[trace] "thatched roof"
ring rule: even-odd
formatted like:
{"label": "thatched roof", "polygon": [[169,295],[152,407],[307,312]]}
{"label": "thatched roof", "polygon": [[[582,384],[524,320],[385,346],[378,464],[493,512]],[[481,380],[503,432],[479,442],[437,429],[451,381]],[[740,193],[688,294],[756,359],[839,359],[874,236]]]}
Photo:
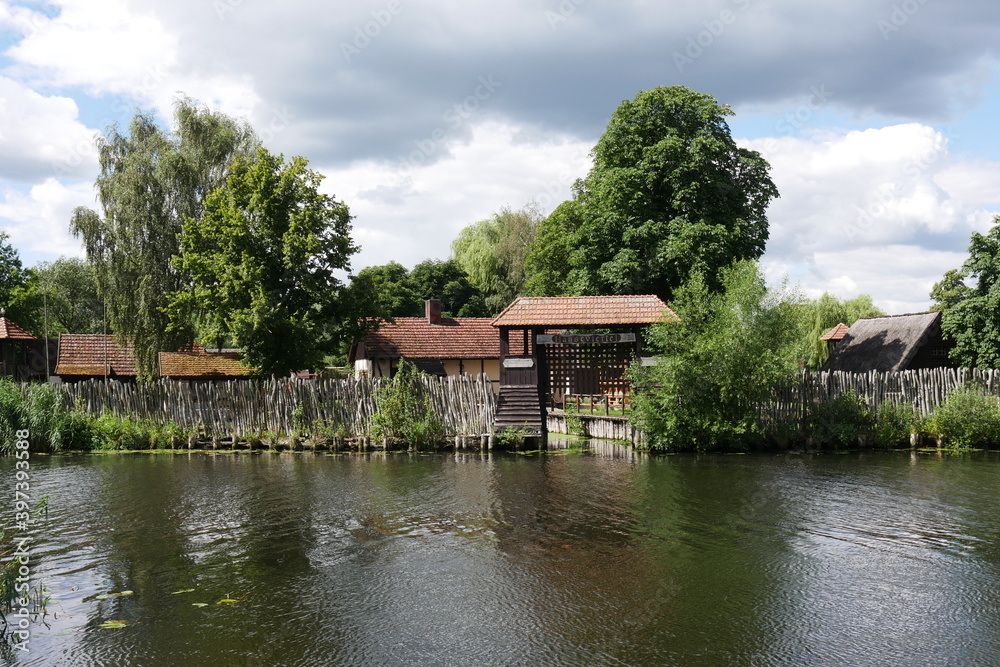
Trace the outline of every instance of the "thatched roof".
{"label": "thatched roof", "polygon": [[922,313],[858,319],[851,327],[839,345],[831,353],[823,369],[851,372],[865,372],[873,370],[884,372],[906,370],[909,364],[924,343],[940,332],[941,312],[927,312]]}

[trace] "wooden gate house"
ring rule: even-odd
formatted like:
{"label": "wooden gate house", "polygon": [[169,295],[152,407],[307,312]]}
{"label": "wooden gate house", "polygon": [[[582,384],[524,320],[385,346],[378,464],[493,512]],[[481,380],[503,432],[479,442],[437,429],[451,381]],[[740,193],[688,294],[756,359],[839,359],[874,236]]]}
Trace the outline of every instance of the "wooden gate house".
{"label": "wooden gate house", "polygon": [[551,297],[521,297],[511,304],[491,323],[500,331],[500,387],[495,427],[503,429],[517,428],[544,435],[546,420],[546,406],[550,398],[561,400],[566,394],[585,394],[628,395],[628,386],[624,376],[629,360],[642,354],[642,329],[651,324],[677,316],[655,295],[614,295],[609,296]]}

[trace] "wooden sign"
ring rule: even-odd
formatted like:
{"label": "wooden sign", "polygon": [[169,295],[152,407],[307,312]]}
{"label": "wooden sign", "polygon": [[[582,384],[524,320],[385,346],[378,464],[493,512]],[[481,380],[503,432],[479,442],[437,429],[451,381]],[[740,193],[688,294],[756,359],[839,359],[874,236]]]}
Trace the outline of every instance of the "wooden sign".
{"label": "wooden sign", "polygon": [[504,358],[503,364],[505,368],[534,368],[534,360],[530,358]]}
{"label": "wooden sign", "polygon": [[542,345],[571,344],[599,344],[634,343],[637,336],[633,333],[625,333],[623,334],[541,334],[536,337],[536,343]]}

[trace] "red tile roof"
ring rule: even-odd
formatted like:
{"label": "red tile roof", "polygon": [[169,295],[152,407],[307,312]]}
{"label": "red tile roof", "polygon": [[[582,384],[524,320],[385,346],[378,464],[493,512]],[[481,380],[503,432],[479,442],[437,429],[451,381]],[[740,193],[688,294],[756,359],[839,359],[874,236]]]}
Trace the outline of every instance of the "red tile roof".
{"label": "red tile roof", "polygon": [[98,334],[60,334],[59,343],[58,363],[55,373],[61,376],[102,376],[106,375],[125,376],[136,376],[136,371],[134,359],[131,348],[127,343],[123,345],[112,335]]}
{"label": "red tile roof", "polygon": [[611,295],[605,296],[549,297],[521,297],[508,306],[493,322],[493,326],[530,327],[569,327],[653,324],[666,318],[677,319],[676,315],[664,302],[654,295]]}
{"label": "red tile roof", "polygon": [[839,323],[834,327],[832,328],[820,337],[820,341],[840,341],[847,335],[849,328],[845,323]]}
{"label": "red tile roof", "polygon": [[241,354],[234,352],[206,353],[200,345],[186,347],[187,351],[177,352],[159,352],[159,367],[161,377],[167,377],[177,379],[218,379],[242,377],[251,374],[253,370],[240,364]]}
{"label": "red tile roof", "polygon": [[415,359],[422,358],[445,359],[498,359],[500,342],[498,331],[492,327],[490,318],[443,318],[440,324],[429,324],[426,318],[396,318],[394,323],[383,323],[377,331],[368,333],[365,339],[366,355],[368,359],[401,357]]}
{"label": "red tile roof", "polygon": [[0,339],[30,340],[34,340],[37,338],[12,321],[5,317],[0,317]]}

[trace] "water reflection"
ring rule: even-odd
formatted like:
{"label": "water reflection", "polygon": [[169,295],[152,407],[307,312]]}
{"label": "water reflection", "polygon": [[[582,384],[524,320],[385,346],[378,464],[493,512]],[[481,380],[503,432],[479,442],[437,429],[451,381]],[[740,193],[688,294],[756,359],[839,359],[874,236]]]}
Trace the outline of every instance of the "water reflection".
{"label": "water reflection", "polygon": [[[15,656],[16,664],[148,665],[503,664],[988,664],[1000,650],[1000,604],[996,482],[1000,457],[912,457],[907,454],[828,456],[646,456],[618,448],[599,453],[415,455],[209,454],[41,458],[33,462],[33,489],[51,496],[38,570],[55,596],[48,628],[37,627],[29,656]],[[129,622],[124,629],[103,629],[100,624],[112,618]],[[0,475],[11,475],[12,462],[2,461]],[[122,590],[133,595],[98,598]]]}

